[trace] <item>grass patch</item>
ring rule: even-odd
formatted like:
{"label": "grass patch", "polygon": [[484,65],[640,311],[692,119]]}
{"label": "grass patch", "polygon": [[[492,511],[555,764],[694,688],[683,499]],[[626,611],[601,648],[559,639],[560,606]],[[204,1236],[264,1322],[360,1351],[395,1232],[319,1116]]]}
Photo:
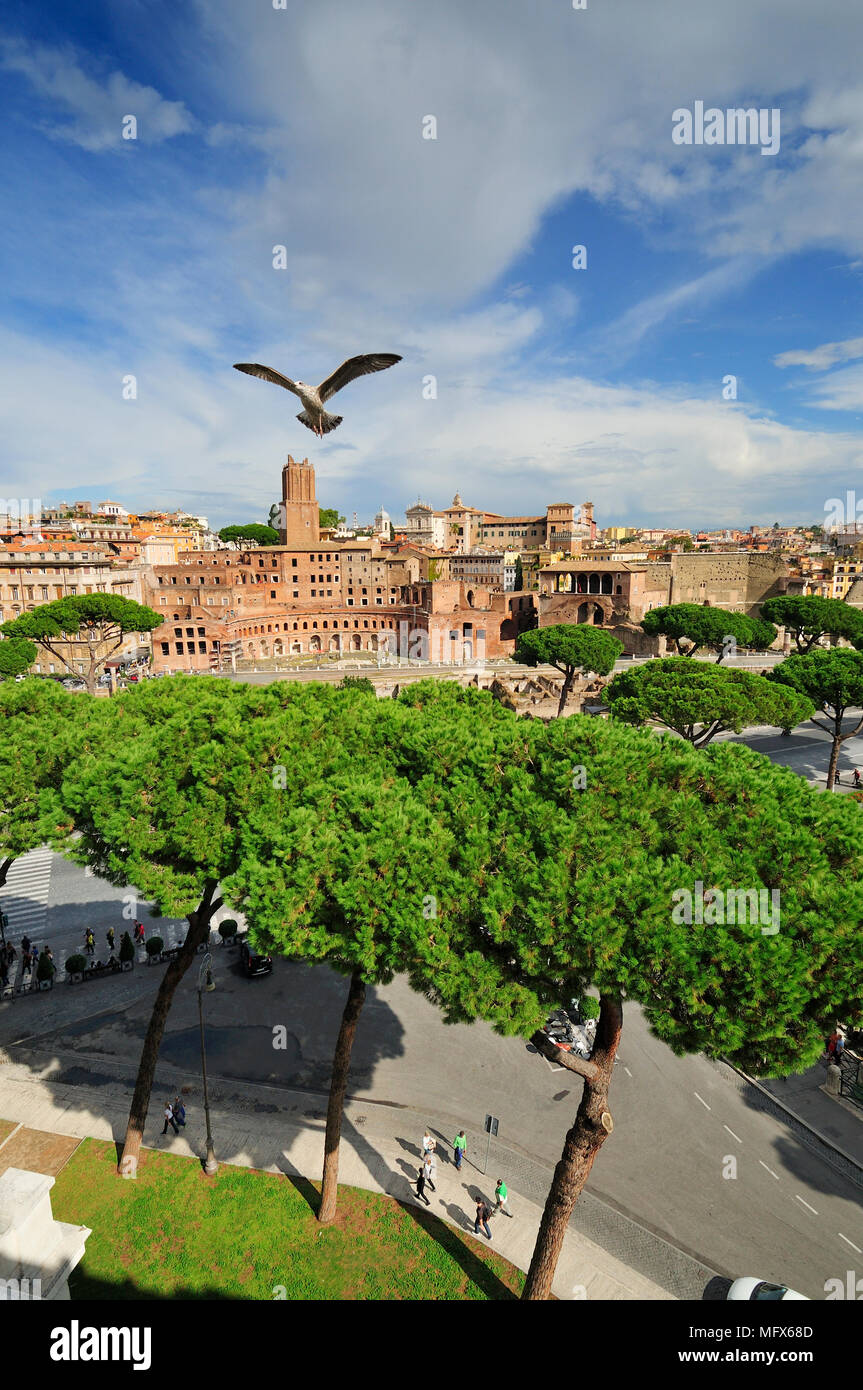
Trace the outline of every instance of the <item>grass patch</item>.
{"label": "grass patch", "polygon": [[157,1150],[143,1150],[136,1181],[116,1177],[116,1145],[87,1138],[59,1175],[51,1194],[55,1219],[92,1227],[84,1259],[69,1280],[73,1299],[222,1298],[268,1300],[499,1300],[519,1296],[525,1275],[492,1251],[422,1210],[361,1189],[340,1187],[338,1215],[334,1224],[322,1229],[314,1218],[319,1189],[308,1181],[223,1164],[216,1179],[207,1179],[197,1161]]}

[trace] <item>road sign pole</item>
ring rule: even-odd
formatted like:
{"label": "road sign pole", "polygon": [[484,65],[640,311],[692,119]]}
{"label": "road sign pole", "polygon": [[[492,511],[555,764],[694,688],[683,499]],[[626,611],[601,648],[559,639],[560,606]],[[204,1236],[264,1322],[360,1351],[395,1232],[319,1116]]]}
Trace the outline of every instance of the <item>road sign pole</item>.
{"label": "road sign pole", "polygon": [[483,1171],[483,1175],[487,1174],[488,1161],[490,1150],[490,1141],[492,1136],[497,1137],[499,1128],[499,1119],[487,1113],[485,1120],[485,1128],[487,1135],[487,1147]]}

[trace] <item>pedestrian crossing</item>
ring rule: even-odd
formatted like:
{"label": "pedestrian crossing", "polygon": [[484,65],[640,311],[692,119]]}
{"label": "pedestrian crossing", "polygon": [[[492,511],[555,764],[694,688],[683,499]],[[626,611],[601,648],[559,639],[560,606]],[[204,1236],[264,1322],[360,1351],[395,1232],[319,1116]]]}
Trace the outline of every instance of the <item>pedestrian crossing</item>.
{"label": "pedestrian crossing", "polygon": [[52,851],[44,846],[17,858],[10,866],[6,883],[0,890],[0,909],[9,917],[5,931],[6,939],[17,946],[25,934],[38,945],[42,944],[40,939],[45,930],[51,875]]}

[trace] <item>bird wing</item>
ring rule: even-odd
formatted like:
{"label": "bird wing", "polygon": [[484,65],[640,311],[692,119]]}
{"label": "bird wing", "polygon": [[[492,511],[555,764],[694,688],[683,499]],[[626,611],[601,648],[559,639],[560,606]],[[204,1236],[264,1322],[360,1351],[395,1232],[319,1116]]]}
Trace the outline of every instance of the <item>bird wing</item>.
{"label": "bird wing", "polygon": [[300,393],[295,382],[275,370],[263,365],[251,363],[239,363],[234,365],[235,369],[278,385],[298,396]]}
{"label": "bird wing", "polygon": [[318,395],[324,403],[345,386],[358,377],[383,370],[394,365],[402,359],[399,354],[375,354],[359,355],[346,360],[318,387]]}

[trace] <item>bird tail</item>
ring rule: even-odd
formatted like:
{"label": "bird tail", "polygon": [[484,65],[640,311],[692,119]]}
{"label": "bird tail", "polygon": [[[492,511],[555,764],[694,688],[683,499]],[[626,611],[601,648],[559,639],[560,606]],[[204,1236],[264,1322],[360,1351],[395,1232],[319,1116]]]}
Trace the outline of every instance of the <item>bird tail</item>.
{"label": "bird tail", "polygon": [[323,434],[327,434],[336,428],[342,423],[343,417],[334,415],[326,412],[321,412],[320,417],[314,418],[305,410],[298,414],[296,418],[308,428],[316,432],[318,428]]}

